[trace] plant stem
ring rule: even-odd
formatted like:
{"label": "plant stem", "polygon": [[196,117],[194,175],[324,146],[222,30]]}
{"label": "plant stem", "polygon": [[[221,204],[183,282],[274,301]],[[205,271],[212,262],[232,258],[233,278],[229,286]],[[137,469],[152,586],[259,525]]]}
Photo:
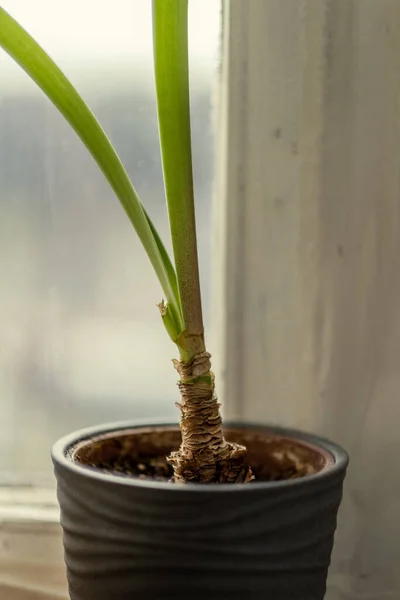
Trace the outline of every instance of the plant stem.
{"label": "plant stem", "polygon": [[187,361],[205,350],[197,249],[193,185],[191,147],[188,59],[188,0],[153,0],[154,57],[159,129],[164,178],[172,242],[184,328],[183,334],[178,342],[181,358]]}
{"label": "plant stem", "polygon": [[251,470],[243,466],[246,448],[226,442],[222,430],[222,422],[217,399],[214,394],[214,377],[211,371],[210,355],[205,350],[197,250],[191,151],[188,56],[188,0],[153,0],[153,29],[155,73],[161,152],[171,234],[184,329],[177,342],[181,360],[174,363],[179,375],[181,421],[182,443],[180,448],[169,457],[174,469],[174,479],[178,482],[197,482],[202,483],[247,481],[251,476]]}

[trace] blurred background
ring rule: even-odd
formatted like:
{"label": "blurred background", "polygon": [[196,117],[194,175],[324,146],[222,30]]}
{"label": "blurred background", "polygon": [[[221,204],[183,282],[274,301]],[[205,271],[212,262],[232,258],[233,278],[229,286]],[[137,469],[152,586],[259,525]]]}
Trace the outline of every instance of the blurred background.
{"label": "blurred background", "polygon": [[[45,484],[53,481],[49,452],[52,441],[69,431],[92,424],[123,419],[147,418],[178,418],[176,380],[171,361],[176,351],[163,329],[156,306],[163,296],[149,263],[124,212],[86,149],[48,100],[22,70],[1,51],[0,56],[0,249],[0,484]],[[1,4],[36,38],[69,77],[97,117],[116,148],[138,192],[168,247],[168,224],[164,198],[158,136],[152,58],[151,3],[147,0],[118,0],[111,11],[105,0],[7,0]],[[212,0],[192,0],[190,7],[191,107],[200,262],[206,326],[210,324],[211,200],[213,173],[213,108],[219,38],[219,3]]]}

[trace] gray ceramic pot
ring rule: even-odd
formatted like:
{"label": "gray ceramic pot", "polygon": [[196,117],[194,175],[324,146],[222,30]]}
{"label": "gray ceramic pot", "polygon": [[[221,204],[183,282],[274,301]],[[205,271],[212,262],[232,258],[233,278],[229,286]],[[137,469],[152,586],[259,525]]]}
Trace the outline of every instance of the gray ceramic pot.
{"label": "gray ceramic pot", "polygon": [[298,432],[257,425],[230,424],[226,431],[226,438],[247,444],[250,464],[262,472],[263,463],[268,464],[272,453],[278,461],[285,454],[295,461],[307,461],[313,473],[297,479],[236,485],[179,485],[114,476],[76,463],[77,455],[85,462],[85,454],[93,439],[134,439],[139,446],[149,433],[158,439],[156,452],[168,453],[171,448],[179,444],[179,430],[172,426],[125,424],[103,426],[75,433],[55,443],[52,454],[58,486],[68,579],[71,600],[195,599],[322,600],[325,593],[326,579],[348,457],[342,449],[331,442]]}

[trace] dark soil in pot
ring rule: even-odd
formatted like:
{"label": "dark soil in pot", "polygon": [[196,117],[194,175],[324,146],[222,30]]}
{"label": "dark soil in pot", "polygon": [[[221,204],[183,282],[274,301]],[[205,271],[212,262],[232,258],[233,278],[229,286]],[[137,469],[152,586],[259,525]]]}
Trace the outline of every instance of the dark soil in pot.
{"label": "dark soil in pot", "polygon": [[301,433],[260,426],[231,426],[225,429],[226,438],[245,445],[256,480],[247,484],[170,484],[171,471],[164,457],[179,446],[180,436],[177,426],[102,426],[72,435],[55,445],[53,453],[61,512],[68,577],[72,600],[191,599],[225,599],[322,600],[347,461],[345,452],[332,443]]}
{"label": "dark soil in pot", "polygon": [[[171,481],[174,472],[166,459],[180,445],[180,431],[175,427],[165,428],[139,428],[131,430],[124,430],[94,437],[79,443],[70,449],[70,459],[85,466],[98,469],[109,474],[144,479],[150,479],[166,482]],[[276,481],[297,478],[316,473],[333,464],[333,458],[331,454],[309,443],[296,441],[288,437],[281,436],[268,432],[246,431],[228,428],[224,431],[226,439],[245,446],[247,450],[247,461],[251,465],[255,481]]]}

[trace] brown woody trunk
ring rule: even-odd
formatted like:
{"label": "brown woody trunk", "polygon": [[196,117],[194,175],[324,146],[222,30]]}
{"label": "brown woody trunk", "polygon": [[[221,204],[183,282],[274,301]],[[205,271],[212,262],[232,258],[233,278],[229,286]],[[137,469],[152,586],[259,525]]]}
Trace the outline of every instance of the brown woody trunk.
{"label": "brown woody trunk", "polygon": [[178,405],[181,411],[181,423],[182,442],[178,451],[172,453],[169,458],[174,468],[174,480],[178,482],[225,483],[246,482],[252,478],[250,467],[244,465],[244,461],[246,453],[246,448],[237,444],[227,442],[224,438],[222,430],[222,421],[219,411],[219,405],[214,392],[214,377],[211,371],[210,354],[203,351],[188,362],[174,361],[174,365],[180,376],[178,385],[181,393],[181,401]]}

